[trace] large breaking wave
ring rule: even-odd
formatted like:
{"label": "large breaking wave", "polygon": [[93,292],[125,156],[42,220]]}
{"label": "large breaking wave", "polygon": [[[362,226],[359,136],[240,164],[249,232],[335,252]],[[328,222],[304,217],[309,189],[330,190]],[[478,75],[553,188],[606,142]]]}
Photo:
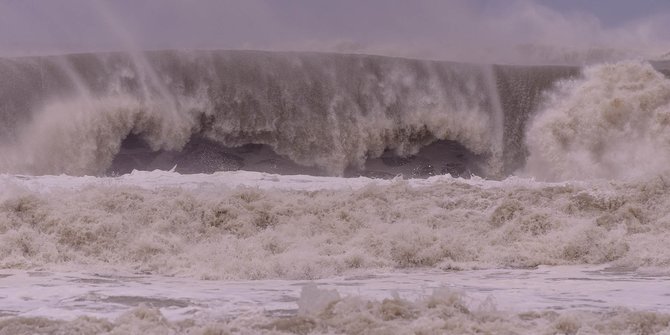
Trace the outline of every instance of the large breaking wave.
{"label": "large breaking wave", "polygon": [[670,80],[647,63],[635,62],[598,65],[585,69],[581,78],[562,82],[548,94],[541,112],[530,126],[527,141],[530,154],[526,170],[532,175],[540,178],[556,180],[601,178],[613,179],[636,178],[656,174],[666,170],[670,163],[670,156],[667,149],[670,142]]}
{"label": "large breaking wave", "polygon": [[389,177],[423,177],[448,173],[455,176],[478,175],[489,178],[503,178],[517,172],[542,179],[625,178],[659,172],[670,160],[655,149],[665,146],[670,81],[655,67],[643,62],[627,62],[585,67],[481,65],[360,55],[242,51],[158,51],[139,54],[108,53],[0,59],[0,157],[0,173],[93,175],[122,174],[137,170],[173,169],[183,173],[247,170],[286,174]]}
{"label": "large breaking wave", "polygon": [[4,78],[0,86],[0,135],[3,141],[1,171],[13,173],[79,175],[129,172],[133,169],[169,169],[176,165],[180,172],[208,172],[239,169],[285,173],[393,176],[400,173],[412,176],[425,176],[444,173],[501,177],[521,167],[525,154],[523,142],[525,122],[538,103],[538,96],[556,80],[577,73],[574,67],[513,67],[465,64],[358,55],[237,51],[162,51],[136,55],[115,53],[5,59],[0,60],[0,72]]}

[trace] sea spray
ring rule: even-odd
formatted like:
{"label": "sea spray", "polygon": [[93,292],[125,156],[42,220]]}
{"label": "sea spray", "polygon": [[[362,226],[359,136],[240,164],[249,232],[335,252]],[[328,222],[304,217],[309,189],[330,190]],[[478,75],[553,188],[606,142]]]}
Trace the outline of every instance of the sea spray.
{"label": "sea spray", "polygon": [[[538,102],[534,95],[526,95],[527,85],[541,89],[548,82],[571,74],[569,70],[541,67],[519,68],[356,55],[238,51],[158,51],[145,53],[139,62],[136,56],[119,53],[108,53],[0,59],[0,72],[8,81],[0,85],[0,140],[0,171],[12,173],[94,175],[129,172],[133,169],[168,169],[179,164],[179,158],[163,164],[134,164],[163,154],[188,156],[201,148],[187,143],[212,143],[216,154],[247,145],[263,145],[294,164],[316,168],[317,174],[346,175],[350,170],[365,171],[368,160],[389,154],[410,159],[426,146],[439,141],[451,141],[462,147],[463,154],[478,158],[450,162],[432,161],[419,164],[424,176],[448,173],[454,164],[486,177],[500,178],[510,173],[510,167],[519,164],[508,157],[524,159],[519,130]],[[125,155],[124,141],[130,137],[144,143],[146,151]],[[128,169],[117,171],[111,162],[132,163]],[[195,172],[207,172],[225,169],[214,167]]]}
{"label": "sea spray", "polygon": [[666,171],[670,165],[670,155],[668,150],[670,143],[670,80],[647,63],[631,61],[627,62],[597,65],[583,69],[583,77],[561,82],[553,90],[547,91],[546,101],[528,129],[527,144],[530,153],[525,171],[527,175],[549,180],[586,179],[601,178],[616,179],[655,175]]}

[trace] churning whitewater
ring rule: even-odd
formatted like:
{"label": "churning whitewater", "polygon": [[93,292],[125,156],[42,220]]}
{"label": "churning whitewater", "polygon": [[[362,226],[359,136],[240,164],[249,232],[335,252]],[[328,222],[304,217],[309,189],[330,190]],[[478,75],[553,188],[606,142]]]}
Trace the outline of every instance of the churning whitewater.
{"label": "churning whitewater", "polygon": [[531,176],[545,179],[558,180],[605,178],[612,179],[650,177],[666,171],[670,163],[670,155],[667,150],[670,143],[670,80],[647,63],[633,62],[625,62],[590,67],[584,70],[583,78],[561,82],[550,93],[541,112],[529,129],[527,142],[530,153],[527,170]]}
{"label": "churning whitewater", "polygon": [[[645,333],[670,332],[670,305],[661,299],[633,297],[666,295],[662,284],[670,275],[670,128],[670,85],[666,64],[630,61],[580,67],[484,65],[360,55],[240,51],[156,51],[139,54],[108,53],[0,59],[0,282],[0,334],[39,333],[329,333]],[[610,290],[583,282],[610,283]]]}

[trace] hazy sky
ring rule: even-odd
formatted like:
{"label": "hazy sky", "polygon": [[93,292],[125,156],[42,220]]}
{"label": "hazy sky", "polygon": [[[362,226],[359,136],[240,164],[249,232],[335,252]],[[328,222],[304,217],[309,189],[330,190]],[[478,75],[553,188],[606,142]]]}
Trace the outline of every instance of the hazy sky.
{"label": "hazy sky", "polygon": [[594,15],[605,25],[615,25],[657,14],[661,14],[670,12],[670,1],[664,0],[541,0],[536,2],[564,13],[580,11]]}
{"label": "hazy sky", "polygon": [[54,1],[32,0],[0,0],[0,53],[7,55],[126,49],[205,48],[334,51],[375,53],[402,56],[447,59],[477,59],[514,57],[511,49],[521,45],[537,45],[574,49],[611,48],[653,55],[669,52],[670,0],[448,0],[229,0],[117,0],[113,1],[65,0]]}

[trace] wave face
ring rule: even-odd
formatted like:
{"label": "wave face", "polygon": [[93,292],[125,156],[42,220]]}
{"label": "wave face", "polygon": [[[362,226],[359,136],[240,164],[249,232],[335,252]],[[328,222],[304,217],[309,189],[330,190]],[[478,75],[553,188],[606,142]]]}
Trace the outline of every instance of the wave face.
{"label": "wave face", "polygon": [[374,182],[366,178],[344,178],[273,176],[251,172],[231,172],[190,176],[167,172],[136,172],[117,178],[87,178],[62,176],[30,177],[5,176],[0,179],[0,221],[0,268],[34,268],[100,271],[105,268],[123,272],[136,272],[210,279],[303,279],[326,278],[363,270],[428,268],[433,269],[530,268],[540,265],[608,264],[622,268],[650,267],[666,271],[670,261],[669,234],[666,221],[670,214],[667,175],[633,183],[614,181],[554,184],[511,178],[500,182],[437,176],[427,180],[385,180]]}
{"label": "wave face", "polygon": [[444,173],[502,177],[522,167],[526,154],[524,142],[526,122],[539,104],[541,93],[559,79],[576,75],[579,69],[566,67],[522,67],[477,65],[359,55],[238,51],[159,51],[137,55],[116,53],[1,59],[0,107],[1,171],[10,173],[92,175],[129,172],[133,169],[169,169],[176,165],[179,172],[209,172],[241,169],[282,173],[390,176],[399,174],[421,177]]}

